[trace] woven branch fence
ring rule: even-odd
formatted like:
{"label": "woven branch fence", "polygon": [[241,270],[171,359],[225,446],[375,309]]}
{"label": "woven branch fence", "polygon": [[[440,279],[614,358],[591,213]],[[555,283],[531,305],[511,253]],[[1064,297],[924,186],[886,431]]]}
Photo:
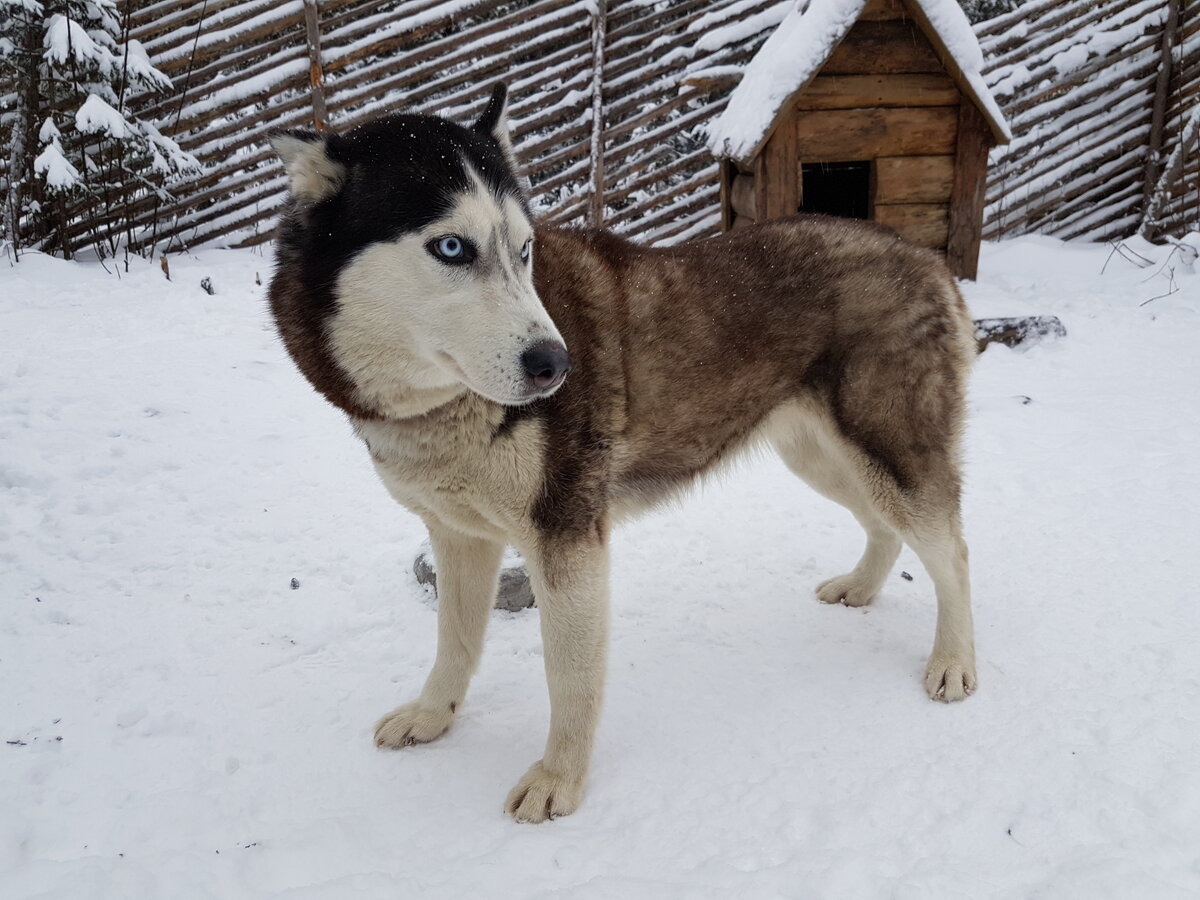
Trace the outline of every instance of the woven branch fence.
{"label": "woven branch fence", "polygon": [[[436,113],[466,122],[479,113],[493,80],[508,81],[514,137],[533,190],[535,208],[549,222],[588,221],[652,242],[669,242],[719,231],[717,170],[704,145],[704,128],[723,108],[738,74],[790,7],[790,0],[238,0],[160,0],[139,5],[133,34],[174,82],[170,93],[136,98],[133,107],[197,156],[205,170],[174,189],[171,203],[147,195],[133,207],[140,228],[158,248],[174,249],[205,242],[249,246],[269,239],[285,191],[285,178],[265,139],[273,130],[298,127],[343,129],[385,112],[404,110]],[[1029,232],[1096,239],[1127,235],[1141,224],[1152,193],[1159,192],[1152,230],[1180,232],[1200,220],[1200,122],[1187,126],[1200,101],[1200,0],[1029,0],[1022,7],[977,29],[989,66],[987,77],[1018,134],[1014,143],[993,153],[985,228],[988,239]]]}
{"label": "woven branch fence", "polygon": [[[297,127],[345,129],[374,116],[398,110],[437,113],[466,123],[479,113],[494,80],[505,79],[510,87],[510,121],[539,212],[551,223],[585,219],[654,241],[714,231],[718,224],[716,172],[699,129],[723,104],[729,89],[681,88],[681,79],[692,70],[745,64],[781,16],[779,0],[673,0],[667,4],[628,0],[391,0],[163,0],[138,10],[134,34],[175,84],[170,95],[141,98],[137,111],[157,121],[204,165],[204,174],[174,189],[176,202],[165,206],[148,197],[137,213],[168,247],[216,241],[240,246],[268,239],[283,198],[286,178],[265,141],[269,131]],[[704,39],[712,30],[734,23],[739,35],[710,50]]]}
{"label": "woven branch fence", "polygon": [[[987,22],[977,29],[988,63],[987,79],[1010,121],[1015,135],[1012,145],[992,152],[984,230],[985,239],[1029,233],[1098,240],[1125,236],[1138,229],[1155,190],[1163,194],[1147,233],[1180,232],[1197,227],[1200,216],[1200,162],[1194,126],[1188,135],[1188,122],[1200,109],[1200,0],[1030,0],[1013,12]],[[1178,148],[1177,165],[1169,171],[1166,163]]]}

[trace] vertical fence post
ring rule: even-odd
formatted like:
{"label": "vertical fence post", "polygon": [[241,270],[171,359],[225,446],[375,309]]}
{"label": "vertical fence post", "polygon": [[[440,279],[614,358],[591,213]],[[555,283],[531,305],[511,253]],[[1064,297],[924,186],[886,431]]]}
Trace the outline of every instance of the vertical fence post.
{"label": "vertical fence post", "polygon": [[607,0],[594,0],[595,6],[592,16],[592,102],[591,165],[592,169],[591,198],[589,209],[589,224],[596,228],[603,227],[605,206],[603,77],[607,11]]}
{"label": "vertical fence post", "polygon": [[1159,68],[1152,111],[1151,128],[1143,181],[1143,216],[1148,215],[1154,189],[1159,180],[1163,161],[1161,157],[1164,141],[1165,115],[1169,97],[1173,55],[1172,51],[1178,27],[1180,0],[1167,0],[1167,19],[1162,38]]}
{"label": "vertical fence post", "polygon": [[319,13],[317,7],[317,0],[304,0],[303,6],[305,18],[306,36],[310,65],[310,93],[313,111],[313,127],[319,132],[323,132],[327,129],[328,123],[324,87],[324,81],[320,41]]}

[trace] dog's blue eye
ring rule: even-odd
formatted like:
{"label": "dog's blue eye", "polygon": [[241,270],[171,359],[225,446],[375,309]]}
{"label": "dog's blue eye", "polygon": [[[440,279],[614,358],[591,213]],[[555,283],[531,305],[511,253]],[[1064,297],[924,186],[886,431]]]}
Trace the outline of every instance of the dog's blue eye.
{"label": "dog's blue eye", "polygon": [[532,245],[532,239],[528,239],[522,247],[520,255],[523,262],[528,262],[530,258]]}
{"label": "dog's blue eye", "polygon": [[467,239],[452,235],[448,235],[431,241],[426,245],[429,252],[443,262],[452,265],[463,265],[472,262],[476,254],[473,246]]}

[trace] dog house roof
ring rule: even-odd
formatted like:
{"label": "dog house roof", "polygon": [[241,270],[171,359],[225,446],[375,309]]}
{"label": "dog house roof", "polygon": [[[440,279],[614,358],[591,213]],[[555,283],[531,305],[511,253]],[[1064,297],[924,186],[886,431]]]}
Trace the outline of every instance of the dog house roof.
{"label": "dog house roof", "polygon": [[[810,83],[865,9],[868,0],[798,0],[749,63],[726,108],[711,127],[708,148],[718,157],[747,162],[756,156],[793,100]],[[906,0],[910,11],[932,44],[943,65],[964,94],[974,102],[986,120],[997,143],[1006,144],[1012,137],[1008,124],[982,76],[983,55],[969,22],[956,0]]]}

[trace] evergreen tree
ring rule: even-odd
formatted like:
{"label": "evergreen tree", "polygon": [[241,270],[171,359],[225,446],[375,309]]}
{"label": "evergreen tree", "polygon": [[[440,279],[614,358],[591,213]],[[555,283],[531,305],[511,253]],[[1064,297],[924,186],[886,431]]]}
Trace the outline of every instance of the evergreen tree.
{"label": "evergreen tree", "polygon": [[[170,81],[152,65],[141,43],[129,36],[133,0],[32,0],[0,0],[0,136],[10,148],[3,166],[3,239],[14,251],[31,246],[71,258],[81,240],[102,258],[116,254],[120,247],[143,246],[154,237],[132,232],[133,208],[138,201],[169,198],[164,189],[170,179],[198,167],[197,161],[149,122],[139,119],[129,108],[130,97],[169,89]],[[104,224],[115,221],[124,223],[117,228]]]}

